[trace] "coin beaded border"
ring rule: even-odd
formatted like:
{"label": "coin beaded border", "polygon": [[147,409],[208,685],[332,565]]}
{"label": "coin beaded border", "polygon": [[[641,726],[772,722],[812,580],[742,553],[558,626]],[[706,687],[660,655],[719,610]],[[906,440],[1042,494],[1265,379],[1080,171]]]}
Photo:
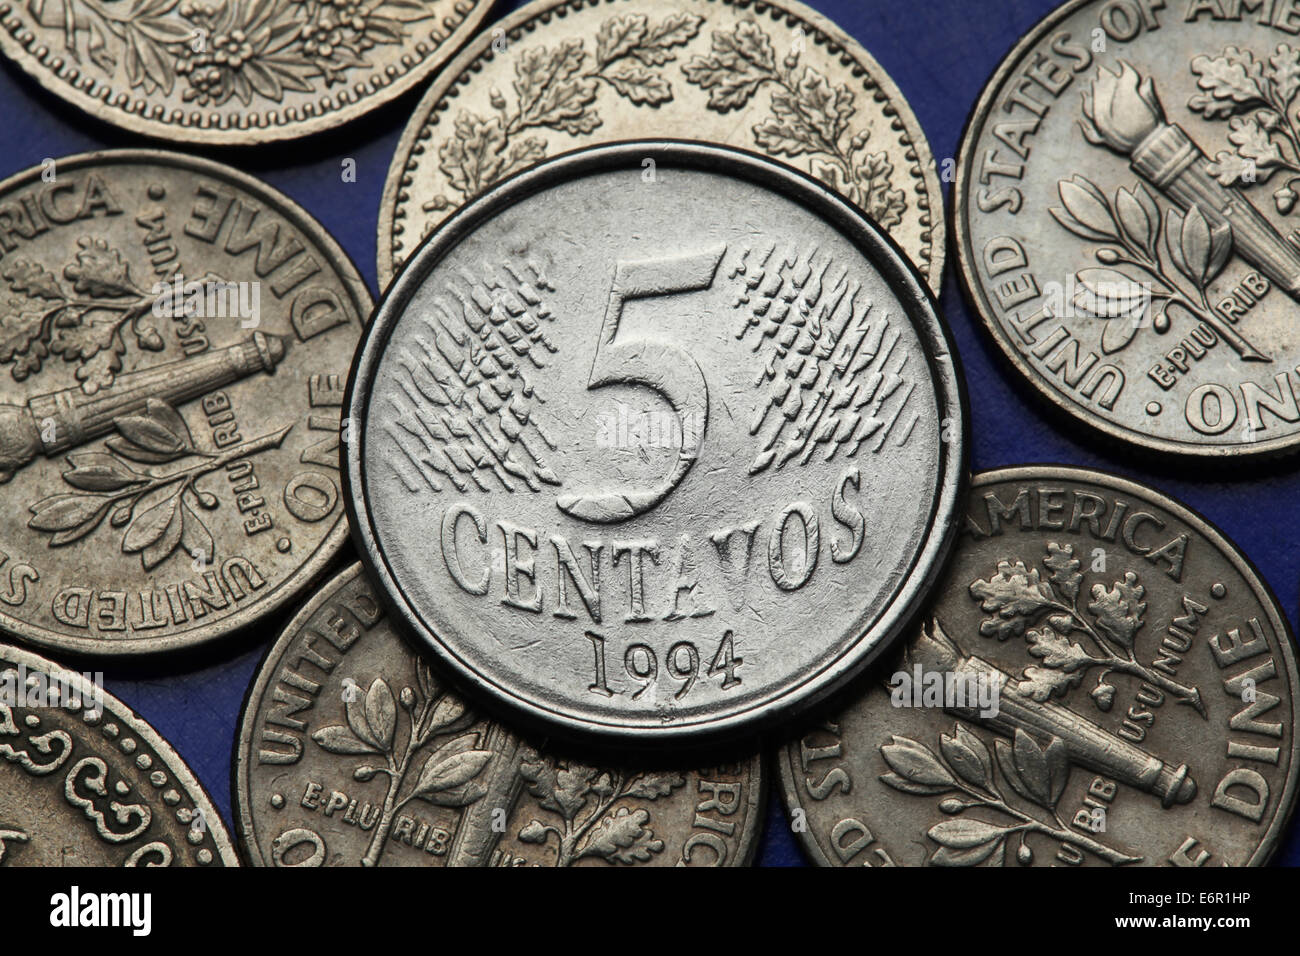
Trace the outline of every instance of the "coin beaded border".
{"label": "coin beaded border", "polygon": [[[100,715],[84,710],[77,714],[66,710],[70,717],[78,717],[89,728],[99,728],[100,736],[127,756],[136,755],[133,763],[149,786],[161,793],[160,799],[174,814],[179,823],[187,825],[200,816],[205,824],[203,829],[191,828],[187,831],[186,840],[198,865],[207,867],[219,857],[223,866],[232,867],[241,865],[238,854],[224,822],[204,787],[174,748],[145,720],[113,694],[104,691],[104,713]],[[8,663],[24,665],[31,672],[48,673],[65,671],[64,667],[28,650],[12,645],[0,645],[0,666]],[[84,697],[91,687],[80,674],[69,674],[70,680]],[[34,730],[38,725],[29,714],[25,725]],[[189,807],[177,786],[192,798]],[[150,752],[137,753],[143,744]],[[208,841],[206,834],[211,837],[212,848],[204,845]]]}
{"label": "coin beaded border", "polygon": [[[167,113],[164,107],[125,91],[115,91],[111,83],[83,74],[82,69],[49,47],[37,44],[37,36],[17,12],[18,5],[12,2],[0,3],[0,51],[50,92],[100,120],[136,133],[179,143],[236,146],[299,138],[343,125],[397,97],[426,78],[446,59],[436,56],[441,48],[456,52],[483,22],[494,0],[458,0],[453,8],[461,18],[445,16],[439,24],[447,31],[426,30],[397,64],[374,70],[365,82],[357,82],[332,94],[326,93],[300,107],[271,108],[264,111],[204,111],[173,108]],[[59,88],[41,82],[51,75],[67,85]],[[106,115],[104,106],[115,111]]]}
{"label": "coin beaded border", "polygon": [[[109,657],[165,653],[196,646],[228,636],[281,609],[311,585],[338,556],[348,537],[347,516],[342,512],[313,554],[264,598],[220,620],[177,632],[168,637],[153,636],[117,641],[71,637],[17,619],[0,608],[0,634],[35,646],[66,652]],[[354,263],[338,243],[310,213],[279,190],[235,168],[205,158],[167,150],[131,148],[77,153],[55,160],[61,171],[107,164],[126,165],[134,163],[172,166],[225,181],[252,196],[293,224],[309,242],[316,245],[349,293],[360,322],[362,340],[373,309],[373,300]],[[43,167],[35,166],[0,181],[0,197],[41,177]]]}
{"label": "coin beaded border", "polygon": [[[241,705],[237,722],[231,766],[232,815],[237,836],[235,842],[241,858],[249,866],[269,866],[256,843],[252,806],[253,797],[249,771],[258,707],[279,672],[270,666],[279,660],[323,606],[333,600],[337,592],[366,571],[363,563],[355,562],[324,581],[308,601],[301,606],[272,642],[260,661]],[[767,813],[771,768],[767,755],[760,751],[745,762],[755,765],[756,776],[745,807],[747,814],[745,826],[736,841],[739,853],[727,867],[743,868],[753,866]],[[381,590],[368,581],[375,596],[382,597]],[[390,622],[396,637],[400,638],[395,626]]]}
{"label": "coin beaded border", "polygon": [[[1246,866],[1266,866],[1279,848],[1280,838],[1295,817],[1300,777],[1300,743],[1296,731],[1300,724],[1296,709],[1300,687],[1293,681],[1298,672],[1294,645],[1296,638],[1273,590],[1250,558],[1211,521],[1194,509],[1154,487],[1128,479],[1109,471],[1054,464],[1029,464],[977,472],[970,479],[970,491],[1003,482],[1059,480],[1098,485],[1142,499],[1151,500],[1194,529],[1246,579],[1267,614],[1286,667],[1286,676],[1292,678],[1290,772],[1273,820]],[[772,757],[778,768],[779,789],[787,815],[802,807],[792,759],[798,738],[791,736],[787,742],[775,748]],[[839,866],[831,860],[809,830],[797,833],[799,845],[816,866],[830,867]]]}
{"label": "coin beaded border", "polygon": [[[424,147],[463,86],[497,57],[493,45],[497,29],[512,43],[572,12],[627,0],[537,0],[513,12],[459,53],[445,68],[414,110],[394,153],[380,201],[377,250],[377,270],[381,287],[389,284],[415,250],[403,258],[406,205]],[[810,38],[846,67],[887,116],[908,161],[922,232],[922,262],[914,263],[936,296],[941,288],[945,262],[946,238],[942,196],[929,144],[919,123],[896,84],[863,46],[834,25],[832,21],[796,0],[713,0],[721,5],[768,15],[773,21],[809,28]],[[900,114],[900,102],[907,116]]]}
{"label": "coin beaded border", "polygon": [[683,140],[653,139],[592,146],[555,157],[504,180],[458,210],[442,227],[424,239],[402,272],[384,292],[355,357],[344,402],[349,418],[363,424],[368,418],[369,395],[378,364],[402,309],[442,256],[480,224],[516,202],[568,177],[620,168],[639,169],[641,157],[654,154],[660,166],[722,172],[775,191],[820,213],[868,258],[894,292],[916,332],[930,372],[942,420],[958,424],[949,440],[940,440],[935,492],[926,539],[919,545],[901,584],[883,604],[875,623],[843,644],[839,653],[804,677],[754,704],[718,715],[665,726],[660,719],[599,720],[553,705],[526,700],[469,666],[408,602],[382,552],[365,501],[368,495],[362,464],[365,432],[346,446],[343,491],[354,543],[387,609],[471,692],[512,713],[511,720],[533,719],[570,738],[647,745],[671,741],[717,740],[778,722],[817,703],[847,683],[898,639],[942,570],[956,538],[968,474],[969,412],[965,383],[949,330],[925,281],[896,243],[860,210],[815,179],[791,167],[746,150]]}
{"label": "coin beaded border", "polygon": [[1001,358],[1058,414],[1089,427],[1095,434],[1127,447],[1162,455],[1211,462],[1225,459],[1261,461],[1296,453],[1300,448],[1300,434],[1231,445],[1205,444],[1153,437],[1138,427],[1126,427],[1101,415],[1057,389],[1048,379],[1025,360],[1012,339],[1000,323],[978,276],[968,219],[972,211],[967,188],[974,180],[975,146],[999,95],[1026,55],[1046,40],[1053,29],[1085,7],[1098,4],[1102,0],[1067,0],[1025,31],[999,62],[995,71],[986,82],[965,123],[958,147],[955,179],[949,205],[949,234],[954,248],[959,284],[965,301],[996,346]]}

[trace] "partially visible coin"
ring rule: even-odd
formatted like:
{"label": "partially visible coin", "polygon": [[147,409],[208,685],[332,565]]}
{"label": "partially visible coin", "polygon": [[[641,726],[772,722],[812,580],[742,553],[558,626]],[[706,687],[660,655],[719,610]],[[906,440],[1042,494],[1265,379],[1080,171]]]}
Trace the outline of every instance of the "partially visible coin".
{"label": "partially visible coin", "polygon": [[1300,325],[1294,321],[1300,289],[1296,188],[1300,186],[1300,138],[1295,121],[1300,102],[1300,49],[1287,3],[1248,13],[1242,4],[1197,3],[1175,6],[1110,0],[1073,0],[1050,14],[1009,52],[981,95],[961,146],[954,195],[955,232],[962,280],[979,315],[1012,365],[1055,405],[1106,434],[1155,451],[1197,456],[1264,455],[1300,446]]}
{"label": "partially visible coin", "polygon": [[380,210],[377,265],[382,288],[422,239],[456,209],[503,178],[550,156],[587,145],[653,137],[691,138],[756,150],[798,166],[861,207],[897,241],[937,294],[941,280],[945,246],[940,184],[926,137],[902,94],[868,51],[828,20],[795,0],[753,4],[747,0],[535,0],[475,39],[440,75],[414,112],[392,161]]}
{"label": "partially visible coin", "polygon": [[964,534],[923,626],[897,660],[882,664],[859,698],[785,747],[778,758],[785,797],[808,853],[823,865],[1159,865],[1190,866],[1263,865],[1275,851],[1296,802],[1297,669],[1292,634],[1275,598],[1245,557],[1208,522],[1153,489],[1100,472],[1036,465],[975,476]]}
{"label": "partially visible coin", "polygon": [[491,6],[490,0],[165,0],[99,3],[94,0],[33,0],[6,4],[0,12],[0,51],[53,93],[99,119],[147,136],[208,145],[245,145],[303,136],[346,123],[389,101],[428,78],[476,30]]}
{"label": "partially visible coin", "polygon": [[192,646],[245,626],[292,599],[339,550],[347,534],[339,490],[339,415],[349,363],[371,304],[363,282],[340,248],[306,212],[273,189],[227,166],[169,152],[128,150],[70,156],[0,182],[0,479],[7,508],[0,520],[0,629],[37,645],[95,654],[135,654]]}
{"label": "partially visible coin", "polygon": [[278,866],[572,866],[579,865],[742,866],[751,862],[762,817],[765,782],[759,757],[708,769],[586,762],[547,746],[535,747],[509,730],[472,712],[398,636],[358,563],[327,582],[285,629],[264,660],[245,704],[236,754],[236,805],[241,844],[250,862]]}
{"label": "partially visible coin", "polygon": [[703,144],[651,141],[593,148],[539,165],[467,206],[412,259],[381,305],[349,382],[348,504],[362,557],[405,624],[463,680],[558,731],[633,740],[724,735],[779,719],[840,685],[886,647],[916,608],[953,538],[964,462],[963,403],[952,350],[927,289],[905,259],[861,213],[809,178],[752,154]]}
{"label": "partially visible coin", "polygon": [[217,810],[195,776],[169,744],[139,716],[96,683],[96,674],[78,673],[19,648],[0,644],[0,825],[0,866],[236,866],[240,861]]}

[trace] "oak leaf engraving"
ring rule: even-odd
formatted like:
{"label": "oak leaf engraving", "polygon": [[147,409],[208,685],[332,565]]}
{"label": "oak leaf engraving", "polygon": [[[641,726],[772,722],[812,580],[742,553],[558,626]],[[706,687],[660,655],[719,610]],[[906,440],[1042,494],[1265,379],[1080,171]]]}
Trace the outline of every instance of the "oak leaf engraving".
{"label": "oak leaf engraving", "polygon": [[0,318],[0,364],[11,364],[10,374],[17,382],[41,371],[45,359],[52,353],[77,366],[76,375],[87,395],[113,383],[127,348],[125,334],[132,335],[138,348],[158,352],[165,345],[157,330],[147,320],[157,298],[136,286],[120,253],[100,237],[83,236],[77,240],[77,251],[62,272],[68,287],[42,265],[21,258],[0,266],[0,277],[18,298],[10,297],[6,311]]}
{"label": "oak leaf engraving", "polygon": [[518,837],[523,842],[542,846],[555,842],[555,866],[567,867],[584,858],[595,857],[609,863],[632,865],[647,862],[664,849],[664,843],[653,835],[649,810],[626,806],[626,801],[661,799],[686,784],[685,777],[678,773],[647,772],[626,777],[621,771],[609,770],[570,761],[564,762],[533,752],[520,766],[529,793],[536,799],[540,808],[560,818],[558,823],[549,823],[533,818],[519,830]]}
{"label": "oak leaf engraving", "polygon": [[1283,215],[1291,214],[1296,203],[1295,187],[1300,169],[1300,134],[1297,129],[1297,95],[1300,91],[1300,49],[1281,42],[1264,63],[1247,50],[1228,45],[1218,56],[1199,55],[1191,61],[1191,71],[1197,78],[1198,92],[1189,97],[1188,108],[1210,120],[1228,120],[1228,140],[1233,149],[1219,151],[1207,169],[1225,186],[1239,184],[1247,188],[1267,181],[1280,169],[1288,172],[1287,181],[1273,193],[1276,209]]}
{"label": "oak leaf engraving", "polygon": [[569,37],[552,46],[540,45],[525,48],[514,61],[513,107],[499,90],[492,90],[491,104],[495,112],[485,116],[463,109],[455,116],[452,135],[438,146],[439,167],[456,199],[441,194],[425,204],[425,212],[442,211],[480,192],[496,182],[547,157],[546,140],[525,134],[530,130],[550,129],[577,138],[593,133],[603,122],[596,105],[602,83],[633,105],[654,108],[673,99],[671,82],[662,68],[677,57],[676,51],[695,37],[704,19],[694,14],[676,13],[655,21],[641,13],[627,13],[605,19],[597,33],[594,55],[589,53],[584,38]]}
{"label": "oak leaf engraving", "polygon": [[1116,690],[1107,680],[1112,673],[1124,673],[1154,685],[1205,717],[1206,712],[1200,691],[1137,659],[1137,644],[1147,608],[1145,590],[1136,572],[1128,571],[1108,584],[1094,583],[1088,591],[1092,599],[1081,609],[1078,601],[1085,588],[1081,562],[1075,557],[1072,545],[1048,542],[1042,562],[1047,575],[1019,560],[999,560],[995,574],[969,584],[969,592],[986,616],[979,625],[979,634],[1002,641],[1024,635],[1028,654],[1040,663],[1026,667],[1019,682],[1009,686],[1012,691],[1040,702],[1066,696],[1090,671],[1097,671],[1096,685],[1090,696],[1099,710],[1109,710]]}
{"label": "oak leaf engraving", "polygon": [[688,80],[708,92],[708,107],[723,114],[748,106],[762,87],[771,87],[767,116],[751,129],[756,145],[772,156],[793,158],[808,157],[808,171],[863,208],[885,230],[897,225],[906,209],[906,193],[893,185],[893,166],[885,152],[868,153],[869,130],[852,131],[852,119],[857,110],[855,94],[845,83],[833,84],[827,76],[810,65],[800,68],[801,53],[792,50],[778,63],[770,36],[751,18],[745,18],[730,30],[714,30],[709,54],[695,56],[682,68]]}

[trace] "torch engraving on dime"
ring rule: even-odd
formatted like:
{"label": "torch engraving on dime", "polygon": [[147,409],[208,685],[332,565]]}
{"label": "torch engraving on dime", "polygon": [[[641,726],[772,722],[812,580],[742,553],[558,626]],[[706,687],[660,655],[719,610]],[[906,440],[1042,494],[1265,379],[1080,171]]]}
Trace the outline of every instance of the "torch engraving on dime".
{"label": "torch engraving on dime", "polygon": [[226,166],[159,151],[126,150],[59,158],[56,180],[31,169],[0,184],[0,217],[13,226],[0,243],[0,281],[8,294],[0,313],[0,482],[11,507],[0,525],[0,628],[36,644],[98,654],[137,654],[199,644],[246,625],[285,603],[323,569],[347,537],[338,477],[341,402],[348,363],[371,304],[363,282],[334,242],[303,211],[259,182]]}
{"label": "torch engraving on dime", "polygon": [[[1154,451],[1195,456],[1275,455],[1292,450],[1300,441],[1300,329],[1291,319],[1300,296],[1300,241],[1294,188],[1300,180],[1300,140],[1294,119],[1300,104],[1300,52],[1254,19],[1190,6],[1184,18],[1160,8],[1120,29],[1113,8],[1097,0],[1070,0],[1044,19],[1008,55],[981,95],[959,152],[954,221],[962,280],[976,310],[1011,364],[1058,407],[1106,434]],[[1274,182],[1273,203],[1260,202],[1262,183]]]}
{"label": "torch engraving on dime", "polygon": [[1300,683],[1289,628],[1268,588],[1242,555],[1204,520],[1152,489],[1101,472],[1034,465],[974,476],[964,533],[919,631],[894,659],[881,662],[859,693],[821,724],[803,728],[777,753],[787,805],[800,814],[802,844],[823,865],[1013,866],[1018,865],[1263,865],[1276,850],[1296,800],[1295,692]]}

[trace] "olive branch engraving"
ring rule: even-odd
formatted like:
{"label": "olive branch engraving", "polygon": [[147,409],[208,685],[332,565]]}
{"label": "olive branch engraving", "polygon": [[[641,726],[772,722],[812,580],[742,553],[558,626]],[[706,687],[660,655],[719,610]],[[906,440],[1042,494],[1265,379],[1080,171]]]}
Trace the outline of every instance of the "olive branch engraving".
{"label": "olive branch engraving", "polygon": [[541,808],[560,818],[559,826],[533,819],[518,834],[520,841],[544,846],[554,837],[556,841],[556,867],[567,867],[586,857],[595,857],[610,863],[634,864],[647,861],[665,848],[662,840],[657,839],[648,824],[651,816],[645,808],[614,807],[621,800],[654,800],[667,796],[686,782],[682,774],[647,772],[626,777],[621,771],[607,771],[571,761],[561,763],[547,756],[535,755],[521,764],[521,772],[533,797],[539,798]]}
{"label": "olive branch engraving", "polygon": [[800,70],[800,52],[792,49],[778,65],[770,36],[751,18],[745,18],[731,30],[717,30],[712,33],[710,55],[694,57],[682,68],[688,80],[709,92],[708,107],[724,114],[745,107],[761,87],[771,86],[770,116],[752,128],[755,144],[773,156],[810,157],[810,173],[864,209],[885,230],[899,223],[906,208],[906,193],[892,187],[893,167],[885,152],[868,153],[869,130],[851,133],[851,120],[857,110],[855,96],[846,84],[832,85],[826,76],[809,65]]}
{"label": "olive branch engraving", "polygon": [[[1079,684],[1090,670],[1101,668],[1090,697],[1100,711],[1110,711],[1116,690],[1106,679],[1113,672],[1131,675],[1162,689],[1206,718],[1206,711],[1199,689],[1185,685],[1136,659],[1136,642],[1146,610],[1145,591],[1136,573],[1127,571],[1110,585],[1093,584],[1085,615],[1078,606],[1085,576],[1071,546],[1049,542],[1042,562],[1048,573],[1045,579],[1037,567],[1029,567],[1022,561],[1000,560],[995,575],[972,582],[968,591],[988,616],[980,623],[979,634],[1002,641],[1024,635],[1030,655],[1040,660],[1042,666],[1028,666],[1017,686],[1018,692],[1039,702],[1064,695]],[[1069,638],[1078,632],[1095,648],[1096,654]]]}
{"label": "olive branch engraving", "polygon": [[[62,479],[82,493],[63,493],[45,497],[30,506],[29,528],[50,533],[50,547],[70,544],[93,532],[108,516],[111,527],[125,528],[121,549],[126,554],[140,553],[144,570],[152,570],[179,549],[205,564],[215,559],[214,541],[198,510],[216,510],[218,498],[197,486],[198,479],[232,462],[280,446],[292,425],[212,454],[196,447],[188,427],[177,411],[166,402],[151,397],[140,414],[120,416],[113,421],[118,434],[104,440],[106,450],[69,454]],[[153,467],[189,457],[198,460],[177,471],[161,471]]]}
{"label": "olive branch engraving", "polygon": [[[1189,98],[1188,108],[1210,120],[1228,118],[1228,140],[1234,149],[1219,152],[1207,170],[1225,187],[1238,182],[1246,186],[1267,182],[1278,170],[1300,175],[1300,118],[1296,100],[1300,90],[1300,50],[1282,42],[1264,64],[1249,51],[1228,45],[1218,56],[1196,56],[1190,65],[1200,91]],[[1276,207],[1281,215],[1290,215],[1296,204],[1296,176],[1288,175],[1285,182],[1273,194]]]}
{"label": "olive branch engraving", "polygon": [[[1199,207],[1192,205],[1185,214],[1170,204],[1162,217],[1159,205],[1143,183],[1117,190],[1112,200],[1082,174],[1057,182],[1061,206],[1048,209],[1061,226],[1082,238],[1109,244],[1095,250],[1096,259],[1105,267],[1081,270],[1075,277],[1082,287],[1074,296],[1074,306],[1086,315],[1106,320],[1100,344],[1103,352],[1111,355],[1129,346],[1139,329],[1149,324],[1157,334],[1166,334],[1171,326],[1169,309],[1177,305],[1195,320],[1208,326],[1246,361],[1269,361],[1240,332],[1219,318],[1208,301],[1208,284],[1220,273],[1233,249],[1232,230],[1224,224],[1213,229]],[[1154,303],[1154,312],[1149,322],[1144,317]]]}
{"label": "olive branch engraving", "polygon": [[[996,765],[985,742],[959,721],[951,734],[940,734],[940,754],[911,738],[895,736],[879,749],[890,771],[879,777],[885,785],[904,793],[922,796],[952,795],[939,804],[940,811],[953,817],[930,828],[926,835],[940,846],[929,858],[929,865],[955,867],[1004,864],[1009,839],[1018,838],[1016,860],[1025,866],[1033,863],[1033,852],[1025,840],[1031,832],[1073,844],[1114,865],[1140,862],[1142,858],[1129,856],[1068,826],[1057,808],[1069,778],[1070,766],[1064,743],[1053,735],[1044,747],[1018,727],[1011,743],[999,738],[995,740]],[[1015,794],[1042,813],[1028,812],[1012,804],[997,783],[997,769]],[[963,815],[969,810],[989,810],[1012,819],[1012,823],[993,823]]]}
{"label": "olive branch engraving", "polygon": [[[364,694],[356,693],[345,698],[346,725],[330,725],[314,732],[311,738],[330,754],[351,756],[372,755],[383,757],[383,765],[360,765],[352,772],[355,780],[366,782],[381,774],[389,778],[383,806],[362,865],[372,867],[380,861],[397,812],[413,800],[420,799],[439,807],[465,807],[482,798],[488,790],[475,781],[493,756],[493,751],[481,748],[481,733],[467,730],[474,720],[459,697],[440,686],[423,660],[415,657],[416,687],[404,687],[396,698],[384,678],[376,677]],[[427,753],[411,787],[406,786],[417,757],[434,741],[444,741]],[[398,707],[407,717],[405,733],[398,735]]]}
{"label": "olive branch engraving", "polygon": [[546,157],[547,143],[536,136],[519,138],[526,130],[548,128],[576,136],[591,134],[603,121],[594,105],[602,82],[636,106],[657,107],[673,98],[671,83],[658,68],[675,59],[674,49],[695,38],[704,19],[694,14],[674,13],[654,23],[643,13],[617,15],[603,22],[598,32],[595,52],[590,64],[583,38],[566,38],[553,47],[541,45],[524,50],[515,62],[514,108],[499,90],[492,90],[491,105],[496,112],[488,117],[462,109],[454,123],[454,134],[439,147],[440,166],[458,200],[439,195],[424,205],[424,212],[439,212],[482,191],[488,186]]}

